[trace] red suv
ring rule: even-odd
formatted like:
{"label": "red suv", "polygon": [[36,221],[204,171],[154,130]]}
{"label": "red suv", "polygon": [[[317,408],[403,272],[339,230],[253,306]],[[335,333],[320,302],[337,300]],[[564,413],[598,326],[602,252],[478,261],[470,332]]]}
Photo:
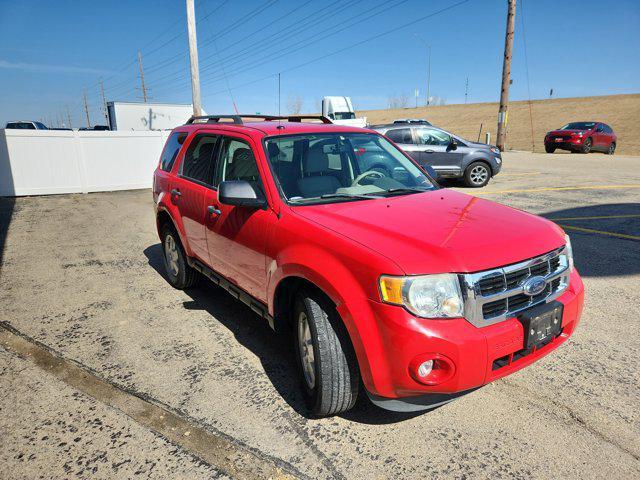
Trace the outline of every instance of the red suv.
{"label": "red suv", "polygon": [[[476,197],[441,188],[418,165],[387,138],[372,130],[322,123],[302,122],[300,117],[207,116],[194,118],[171,133],[154,176],[153,194],[168,281],[176,288],[189,288],[203,275],[242,301],[278,331],[292,331],[304,394],[314,415],[331,415],[350,409],[363,389],[375,404],[391,410],[420,410],[434,407],[531,364],[566,341],[578,324],[583,304],[583,284],[573,265],[570,241],[561,228],[548,220]],[[368,169],[369,156],[385,163],[386,169]]]}
{"label": "red suv", "polygon": [[552,153],[557,149],[568,150],[574,152],[588,153],[592,151],[600,151],[605,153],[611,155],[615,152],[617,141],[617,137],[610,126],[600,122],[573,122],[567,124],[559,129],[547,133],[544,139],[545,149],[546,153]]}

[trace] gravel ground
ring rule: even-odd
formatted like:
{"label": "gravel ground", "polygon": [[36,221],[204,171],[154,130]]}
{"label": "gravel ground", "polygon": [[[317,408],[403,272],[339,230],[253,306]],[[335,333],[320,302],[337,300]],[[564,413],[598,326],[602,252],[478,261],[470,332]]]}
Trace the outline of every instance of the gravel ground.
{"label": "gravel ground", "polygon": [[[454,477],[495,478],[638,478],[640,474],[640,349],[638,317],[630,314],[640,308],[640,157],[526,154],[506,153],[504,171],[484,189],[465,191],[551,218],[589,218],[581,220],[558,220],[572,236],[577,266],[584,278],[587,296],[582,322],[574,336],[557,351],[528,368],[427,414],[396,414],[377,409],[364,400],[344,416],[318,420],[307,418],[298,386],[288,340],[278,337],[250,310],[209,283],[188,292],[175,291],[164,281],[150,191],[0,199],[0,248],[4,242],[4,253],[0,258],[0,321],[122,390],[147,398],[202,428],[221,433],[233,443],[288,466],[301,477],[350,479]],[[0,388],[11,393],[0,400],[0,478],[58,478],[77,473],[88,478],[96,466],[98,476],[127,479],[142,467],[141,477],[199,478],[220,473],[211,465],[114,408],[77,391],[24,359],[0,347]],[[111,448],[114,435],[128,436],[125,448]],[[96,418],[109,427],[95,427]]]}

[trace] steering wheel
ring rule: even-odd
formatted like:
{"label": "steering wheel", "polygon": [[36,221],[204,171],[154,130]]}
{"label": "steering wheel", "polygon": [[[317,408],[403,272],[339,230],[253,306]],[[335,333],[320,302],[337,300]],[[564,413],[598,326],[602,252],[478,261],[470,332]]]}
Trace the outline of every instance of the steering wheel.
{"label": "steering wheel", "polygon": [[360,181],[367,177],[371,176],[373,177],[380,178],[384,178],[385,176],[384,174],[378,171],[374,170],[369,170],[357,176],[352,183],[351,187],[352,186],[360,185]]}

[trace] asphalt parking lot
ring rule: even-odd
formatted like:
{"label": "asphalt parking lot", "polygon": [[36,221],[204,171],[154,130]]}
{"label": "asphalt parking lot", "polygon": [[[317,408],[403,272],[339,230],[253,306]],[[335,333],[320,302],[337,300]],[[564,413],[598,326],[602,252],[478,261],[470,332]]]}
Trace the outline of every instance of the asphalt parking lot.
{"label": "asphalt parking lot", "polygon": [[251,310],[210,284],[185,292],[172,289],[162,277],[161,251],[155,228],[150,190],[0,200],[0,389],[0,478],[130,478],[294,477],[309,478],[640,478],[640,251],[640,157],[558,154],[506,153],[503,172],[482,190],[462,190],[556,220],[572,236],[576,260],[587,290],[582,322],[570,341],[534,365],[431,412],[407,415],[382,411],[363,400],[347,415],[319,420],[307,418],[298,388],[288,341],[275,335]]}

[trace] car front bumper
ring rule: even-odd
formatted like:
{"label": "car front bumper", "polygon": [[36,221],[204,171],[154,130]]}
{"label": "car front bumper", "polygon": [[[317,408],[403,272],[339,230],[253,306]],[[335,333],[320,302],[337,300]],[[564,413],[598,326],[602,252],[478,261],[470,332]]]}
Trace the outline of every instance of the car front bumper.
{"label": "car front bumper", "polygon": [[[575,330],[583,308],[584,290],[583,284],[577,272],[573,271],[570,278],[570,285],[557,300],[563,304],[562,327],[560,335],[544,346],[523,354],[524,334],[522,324],[515,318],[509,318],[501,322],[480,328],[476,327],[463,318],[436,320],[417,318],[400,307],[369,300],[368,309],[370,317],[366,323],[372,328],[367,338],[360,337],[361,342],[354,342],[360,365],[364,384],[372,400],[384,408],[398,409],[391,405],[400,402],[417,405],[422,403],[420,396],[440,394],[441,403],[526,367],[555,349],[567,340]],[[415,359],[433,354],[439,355],[448,360],[453,367],[452,373],[442,383],[426,385],[414,379],[409,368]]]}

